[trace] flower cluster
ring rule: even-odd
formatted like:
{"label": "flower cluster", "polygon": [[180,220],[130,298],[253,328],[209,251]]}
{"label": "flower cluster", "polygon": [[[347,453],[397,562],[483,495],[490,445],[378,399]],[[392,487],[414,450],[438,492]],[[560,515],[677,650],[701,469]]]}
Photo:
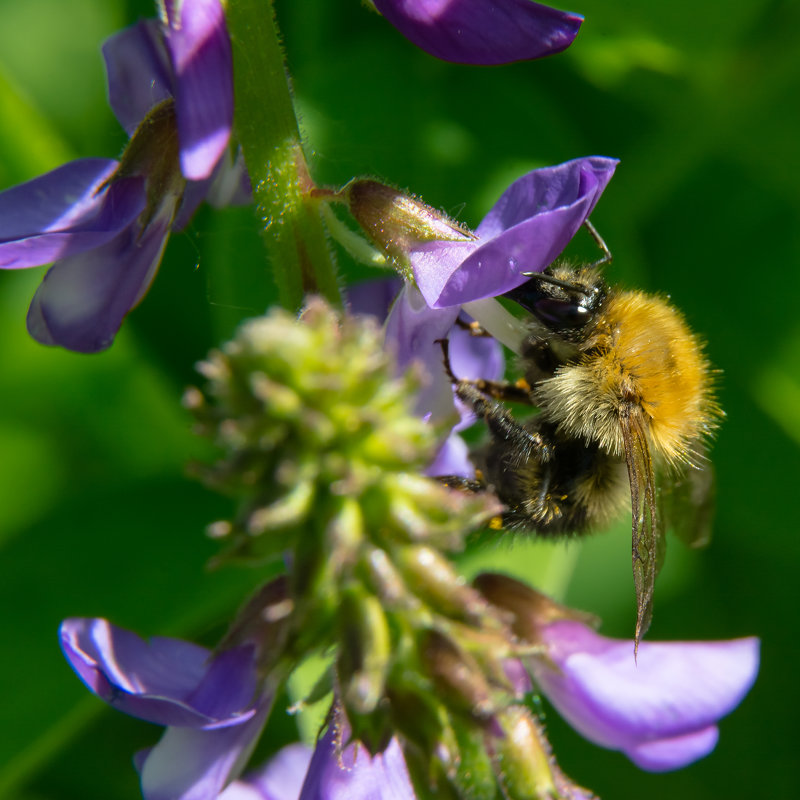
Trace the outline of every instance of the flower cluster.
{"label": "flower cluster", "polygon": [[[453,391],[453,376],[499,382],[506,368],[501,343],[516,349],[523,326],[497,300],[554,263],[589,217],[616,170],[617,159],[593,155],[534,170],[512,182],[473,232],[409,195],[373,179],[356,179],[338,192],[314,187],[298,141],[281,145],[292,154],[292,189],[313,204],[341,203],[403,279],[347,288],[346,312],[314,296],[299,311],[274,309],[249,323],[198,366],[206,385],[186,391],[183,404],[220,455],[213,464],[193,464],[194,475],[236,503],[231,518],[212,523],[207,533],[224,545],[217,564],[240,563],[265,571],[262,585],[234,616],[223,639],[213,650],[176,638],[143,638],[102,618],[68,618],[59,629],[63,654],[85,685],[113,708],[165,728],[158,744],[134,757],[146,800],[285,800],[450,797],[592,800],[593,795],[561,772],[530,699],[543,697],[585,738],[655,772],[681,768],[712,752],[719,736],[718,722],[743,700],[758,672],[759,642],[754,637],[715,642],[641,642],[608,639],[596,632],[597,621],[504,575],[484,573],[468,584],[453,563],[471,533],[494,522],[503,509],[489,492],[479,491],[461,433],[476,417]],[[105,350],[152,282],[171,231],[184,227],[203,198],[216,204],[249,201],[251,188],[242,160],[233,157],[233,43],[221,0],[159,0],[160,19],[142,21],[104,43],[110,106],[130,138],[120,160],[80,159],[0,194],[0,267],[12,269],[52,264],[30,305],[27,328],[37,341],[87,353]],[[373,0],[374,8],[414,43],[440,59],[470,64],[500,64],[558,53],[573,43],[583,18],[526,0]],[[288,679],[313,657],[325,661],[326,671],[299,701],[327,699],[329,713],[314,747],[291,744],[258,769],[246,769]],[[255,196],[272,165],[250,164]],[[289,225],[303,255],[302,226]],[[442,366],[444,338],[449,342],[447,371]]]}
{"label": "flower cluster", "polygon": [[164,3],[163,20],[145,20],[111,37],[103,46],[110,105],[131,139],[120,161],[95,158],[78,160],[0,194],[0,268],[17,269],[53,263],[33,299],[27,317],[28,330],[37,341],[89,354],[109,347],[125,316],[144,297],[158,268],[170,231],[184,226],[204,197],[217,204],[245,201],[248,194],[246,175],[229,161],[228,148],[233,117],[233,93],[230,43],[219,0]]}
{"label": "flower cluster", "polygon": [[[510,661],[507,668],[521,692],[536,686],[579,733],[601,746],[623,752],[642,769],[654,771],[678,769],[710,753],[718,738],[717,721],[736,707],[752,685],[758,670],[758,641],[753,638],[716,642],[642,642],[637,667],[631,659],[632,642],[605,638],[594,631],[578,613],[563,608],[506,577],[487,575],[479,577],[477,585],[496,601],[516,610],[516,629],[541,647],[525,660],[529,673]],[[145,797],[215,797],[228,777],[235,776],[260,733],[267,704],[256,691],[251,648],[223,651],[213,658],[202,648],[175,639],[154,639],[148,642],[103,620],[75,620],[63,622],[61,636],[64,654],[89,688],[118,710],[170,727],[159,745],[138,762]],[[415,798],[403,753],[395,738],[374,756],[350,743],[342,756],[336,730],[332,725],[320,740],[309,763],[309,750],[291,746],[259,773],[244,780],[266,800],[304,800],[314,798]],[[275,784],[268,778],[285,761],[293,765],[291,779]],[[566,797],[589,797],[573,786]],[[223,797],[236,797],[236,783]],[[187,767],[180,774],[175,765]]]}

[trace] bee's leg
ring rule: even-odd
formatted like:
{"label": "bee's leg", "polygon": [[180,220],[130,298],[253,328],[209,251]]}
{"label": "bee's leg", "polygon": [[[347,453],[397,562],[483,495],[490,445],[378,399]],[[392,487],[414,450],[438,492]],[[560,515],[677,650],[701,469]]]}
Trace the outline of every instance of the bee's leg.
{"label": "bee's leg", "polygon": [[457,489],[466,493],[475,494],[485,492],[488,488],[485,482],[475,479],[470,479],[456,475],[443,475],[435,477],[435,479],[449,488]]}
{"label": "bee's leg", "polygon": [[509,442],[519,454],[522,461],[534,458],[542,462],[550,461],[552,453],[552,447],[538,431],[530,431],[515,420],[507,408],[500,403],[486,397],[474,382],[462,380],[456,383],[456,393],[459,398],[470,406],[478,416],[484,420],[494,438]]}
{"label": "bee's leg", "polygon": [[459,378],[453,373],[449,356],[449,341],[445,339],[438,339],[435,343],[439,343],[442,349],[444,369],[446,374],[454,386],[469,385],[473,386],[483,395],[507,402],[516,402],[534,406],[530,393],[530,384],[524,379],[520,379],[515,382],[501,381],[491,381],[483,379],[468,380]]}
{"label": "bee's leg", "polygon": [[609,264],[613,261],[613,256],[604,240],[589,219],[586,219],[583,224],[586,228],[604,255],[590,266],[594,268]]}

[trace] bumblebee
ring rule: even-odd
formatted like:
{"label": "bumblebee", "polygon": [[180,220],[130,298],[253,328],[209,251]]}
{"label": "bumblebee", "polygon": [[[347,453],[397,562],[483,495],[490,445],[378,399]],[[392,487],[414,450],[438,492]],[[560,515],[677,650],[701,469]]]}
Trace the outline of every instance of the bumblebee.
{"label": "bumblebee", "polygon": [[[495,527],[534,532],[545,537],[588,532],[605,526],[630,506],[632,514],[632,561],[637,603],[635,648],[650,624],[654,584],[663,547],[662,501],[656,483],[678,485],[695,495],[690,499],[698,519],[705,516],[709,482],[704,443],[722,415],[714,399],[712,373],[699,339],[691,332],[679,311],[662,297],[608,287],[599,270],[607,258],[590,266],[553,265],[542,273],[529,274],[527,282],[507,295],[529,312],[528,331],[521,345],[520,361],[523,377],[513,383],[458,379],[450,369],[446,343],[442,342],[446,370],[458,394],[486,423],[492,438],[479,457],[475,482],[444,477],[445,483],[475,491],[492,489],[507,508]],[[510,400],[536,407],[539,412],[521,425],[504,404]]]}

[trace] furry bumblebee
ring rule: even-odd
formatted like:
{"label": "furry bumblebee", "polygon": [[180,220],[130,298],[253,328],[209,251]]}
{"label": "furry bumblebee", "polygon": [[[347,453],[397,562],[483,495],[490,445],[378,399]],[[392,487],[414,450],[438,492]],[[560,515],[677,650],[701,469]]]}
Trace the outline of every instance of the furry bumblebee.
{"label": "furry bumblebee", "polygon": [[[677,485],[694,494],[690,499],[698,525],[706,512],[710,482],[704,456],[704,440],[712,432],[721,413],[714,399],[712,373],[698,338],[689,329],[680,312],[661,297],[609,287],[599,272],[609,257],[591,266],[553,265],[507,295],[531,314],[519,358],[524,377],[513,383],[458,379],[451,371],[445,342],[445,367],[458,395],[486,422],[492,439],[479,458],[475,482],[446,477],[444,482],[474,491],[492,489],[507,508],[495,526],[549,536],[580,534],[605,526],[630,506],[632,514],[632,560],[637,603],[636,648],[651,620],[653,589],[662,547],[663,523],[656,482]],[[538,413],[520,425],[503,402],[518,401],[538,408]]]}

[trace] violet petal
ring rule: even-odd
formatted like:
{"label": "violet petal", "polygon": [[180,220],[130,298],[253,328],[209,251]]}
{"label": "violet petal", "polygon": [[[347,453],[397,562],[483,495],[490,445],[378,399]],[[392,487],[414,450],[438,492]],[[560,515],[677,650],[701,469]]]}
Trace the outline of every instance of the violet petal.
{"label": "violet petal", "polygon": [[677,769],[710,752],[716,742],[715,723],[739,704],[754,682],[758,669],[759,641],[753,638],[713,642],[643,642],[639,645],[638,660],[634,662],[632,642],[605,638],[579,622],[563,620],[547,625],[542,631],[555,670],[542,661],[534,662],[534,675],[542,690],[565,719],[589,740],[606,747],[621,750],[644,768]]}
{"label": "violet petal", "polygon": [[157,19],[149,19],[140,21],[108,38],[103,45],[102,51],[106,67],[109,103],[120,124],[130,136],[153,107],[174,94],[174,79],[162,35],[161,26]]}
{"label": "violet petal", "polygon": [[372,757],[364,748],[352,744],[343,751],[340,758],[336,751],[333,733],[330,729],[318,743],[311,760],[299,800],[416,800],[402,752],[397,739],[392,739],[386,750]]}
{"label": "violet petal", "polygon": [[157,270],[169,233],[169,220],[163,215],[152,221],[141,235],[139,225],[131,225],[101,247],[59,261],[49,270],[34,296],[28,313],[27,324],[32,337],[43,344],[60,346],[74,351],[88,353],[98,352],[110,346],[125,317],[147,291]]}
{"label": "violet petal", "polygon": [[310,748],[303,744],[296,743],[284,747],[261,768],[248,773],[241,779],[229,785],[220,797],[220,800],[298,800],[313,752]]}
{"label": "violet petal", "polygon": [[106,159],[89,158],[73,161],[50,172],[0,193],[0,268],[22,268],[42,265],[95,248],[106,243],[132,222],[146,206],[143,182],[140,178],[121,179],[107,186],[103,185],[118,166],[118,162]]}
{"label": "violet petal", "polygon": [[157,724],[213,728],[240,724],[254,715],[252,700],[255,687],[250,648],[229,651],[212,660],[209,651],[192,643],[173,638],[155,637],[147,642],[133,632],[115,626],[103,619],[72,618],[63,622],[60,631],[61,647],[68,661],[88,688],[117,710]]}
{"label": "violet petal", "polygon": [[428,379],[417,396],[416,411],[419,415],[439,421],[453,415],[452,388],[442,368],[442,350],[435,340],[447,337],[459,312],[459,308],[433,309],[428,306],[419,291],[413,286],[405,285],[391,309],[386,324],[386,347],[395,354],[399,370],[405,369],[413,360],[421,364]]}
{"label": "violet petal", "polygon": [[475,230],[479,240],[465,247],[444,242],[427,243],[412,251],[411,259],[418,285],[429,305],[439,307],[461,304],[477,299],[501,295],[526,281],[523,272],[540,271],[556,259],[591,213],[614,172],[618,160],[601,157],[588,157],[532,171],[511,184]]}
{"label": "violet petal", "polygon": [[194,0],[180,3],[175,0],[169,0],[165,4],[169,26],[167,31],[166,42],[176,74],[175,100],[181,151],[181,170],[188,180],[199,180],[209,177],[228,144],[233,120],[233,82],[231,46],[221,3],[217,0]]}
{"label": "violet petal", "polygon": [[145,800],[215,800],[229,782],[237,777],[249,758],[262,730],[270,710],[271,700],[265,699],[258,704],[255,716],[240,725],[210,730],[200,730],[188,728],[168,727],[158,744],[136,761],[141,774],[142,792]]}
{"label": "violet petal", "polygon": [[375,316],[382,323],[387,319],[390,309],[396,300],[403,285],[402,280],[398,277],[392,277],[367,280],[347,287],[347,303],[351,313]]}
{"label": "violet petal", "polygon": [[469,457],[469,449],[466,443],[458,433],[451,433],[439,449],[433,461],[425,470],[425,474],[432,477],[457,476],[469,479],[475,479],[475,468]]}
{"label": "violet petal", "polygon": [[715,724],[681,736],[644,742],[625,751],[626,755],[641,769],[653,772],[670,771],[692,763],[712,752],[719,740],[719,729]]}
{"label": "violet petal", "polygon": [[526,0],[390,0],[374,0],[375,7],[407,38],[422,49],[443,60],[471,64],[498,64],[538,58],[563,51],[574,40],[583,19],[580,15],[564,12]]}

